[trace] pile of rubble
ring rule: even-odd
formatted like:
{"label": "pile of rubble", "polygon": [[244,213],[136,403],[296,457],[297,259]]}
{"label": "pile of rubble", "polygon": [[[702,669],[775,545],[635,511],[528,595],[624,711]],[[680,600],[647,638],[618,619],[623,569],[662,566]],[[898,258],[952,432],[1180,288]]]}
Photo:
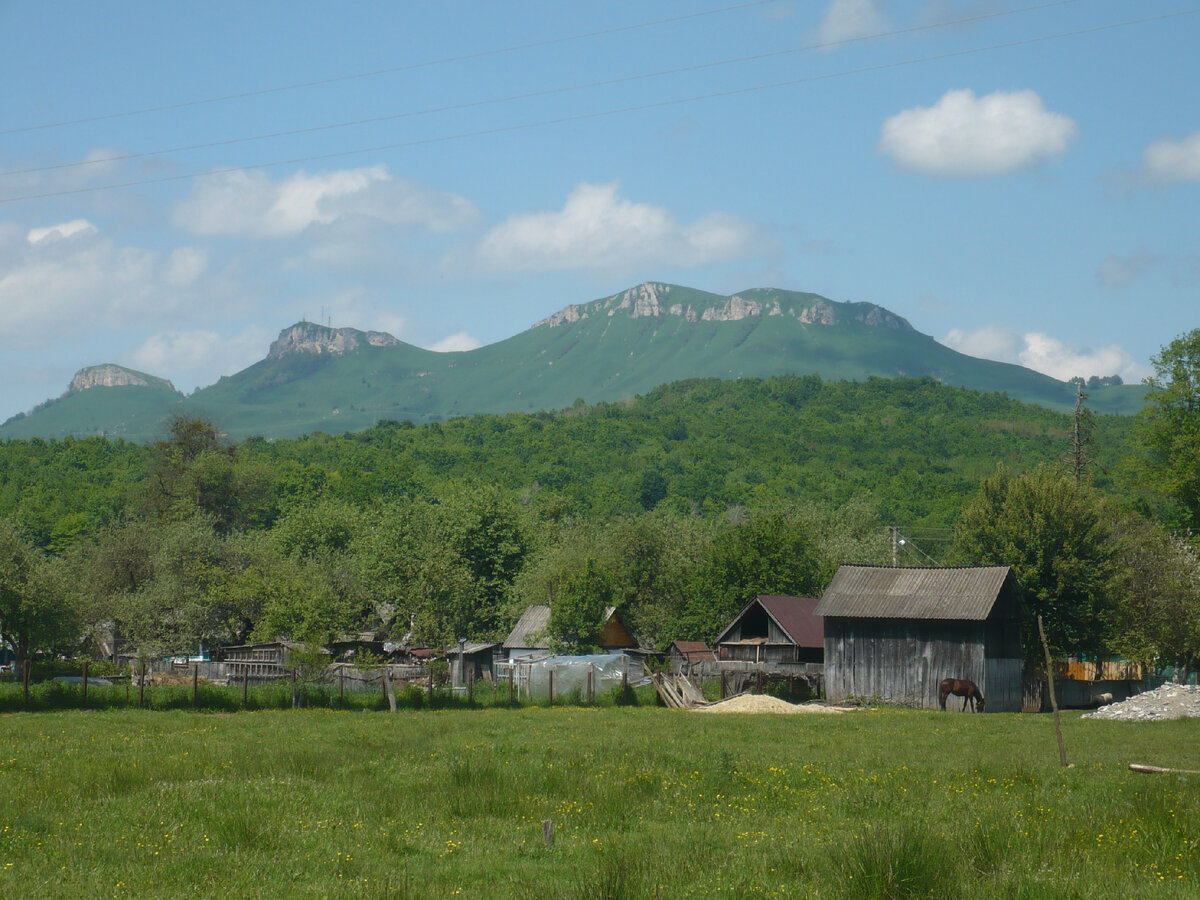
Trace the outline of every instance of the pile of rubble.
{"label": "pile of rubble", "polygon": [[1156,689],[1136,695],[1122,702],[1113,704],[1084,715],[1083,718],[1096,718],[1129,721],[1148,721],[1195,717],[1200,717],[1200,686],[1167,683]]}

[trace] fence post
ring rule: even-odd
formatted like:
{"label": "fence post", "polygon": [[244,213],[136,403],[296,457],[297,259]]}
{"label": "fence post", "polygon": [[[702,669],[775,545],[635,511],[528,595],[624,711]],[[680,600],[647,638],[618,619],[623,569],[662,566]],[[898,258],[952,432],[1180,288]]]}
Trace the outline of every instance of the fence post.
{"label": "fence post", "polygon": [[434,676],[432,666],[429,666],[428,679],[428,697],[430,706],[432,709],[434,697]]}
{"label": "fence post", "polygon": [[139,691],[138,704],[141,709],[144,705],[145,678],[146,670],[146,664],[144,659],[139,662]]}
{"label": "fence post", "polygon": [[88,683],[88,660],[84,659],[82,665],[82,699],[83,705],[87,705]]}
{"label": "fence post", "polygon": [[722,670],[720,674],[720,699],[723,700],[727,698],[727,677],[726,672]]}
{"label": "fence post", "polygon": [[511,707],[514,702],[515,667],[515,665],[510,668],[508,680],[508,702]]}
{"label": "fence post", "polygon": [[299,707],[297,691],[297,670],[294,666],[291,671],[291,688],[292,708],[295,709]]}
{"label": "fence post", "polygon": [[243,667],[242,704],[244,709],[248,704],[249,665],[247,664]]}
{"label": "fence post", "polygon": [[554,701],[555,677],[555,668],[550,668],[548,671],[548,685],[549,689],[548,694],[549,696],[548,705],[552,706]]}
{"label": "fence post", "polygon": [[29,699],[29,683],[31,667],[31,661],[27,658],[22,661],[22,673],[23,695],[24,701],[27,706]]}
{"label": "fence post", "polygon": [[472,668],[467,675],[467,688],[468,704],[472,706],[474,705],[474,683],[475,679],[474,674],[474,668]]}
{"label": "fence post", "polygon": [[193,668],[193,685],[192,698],[194,706],[198,704],[198,663],[194,663]]}
{"label": "fence post", "polygon": [[343,706],[344,692],[344,668],[339,665],[338,674],[338,705],[340,709]]}
{"label": "fence post", "polygon": [[385,664],[383,668],[382,677],[387,701],[389,705],[389,711],[394,714],[397,710],[397,702],[394,689],[390,675],[390,668]]}

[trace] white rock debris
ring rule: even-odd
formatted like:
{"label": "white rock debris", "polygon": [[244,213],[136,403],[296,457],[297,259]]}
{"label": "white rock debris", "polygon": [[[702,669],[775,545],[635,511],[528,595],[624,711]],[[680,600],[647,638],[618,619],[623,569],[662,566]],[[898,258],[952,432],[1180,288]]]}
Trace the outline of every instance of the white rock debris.
{"label": "white rock debris", "polygon": [[1196,717],[1200,717],[1200,686],[1166,683],[1159,688],[1136,695],[1122,702],[1103,707],[1093,712],[1085,714],[1082,718],[1096,718],[1127,721],[1149,721]]}

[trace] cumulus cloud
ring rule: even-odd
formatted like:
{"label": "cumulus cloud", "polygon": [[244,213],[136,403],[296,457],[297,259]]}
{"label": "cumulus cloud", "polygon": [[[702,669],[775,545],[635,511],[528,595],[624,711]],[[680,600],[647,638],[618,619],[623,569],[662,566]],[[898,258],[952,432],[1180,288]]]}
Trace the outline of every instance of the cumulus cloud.
{"label": "cumulus cloud", "polygon": [[485,264],[496,268],[526,271],[603,270],[626,270],[645,265],[697,265],[749,256],[761,242],[757,227],[736,216],[717,211],[688,224],[678,222],[666,208],[619,198],[616,184],[582,184],[572,191],[561,210],[514,215],[491,230],[479,245],[478,256]]}
{"label": "cumulus cloud", "polygon": [[954,329],[943,338],[942,344],[967,355],[1020,365],[1064,381],[1077,376],[1084,377],[1118,375],[1127,383],[1137,383],[1150,372],[1117,344],[1104,348],[1080,350],[1046,334],[1038,332],[1021,333],[992,324],[970,332]]}
{"label": "cumulus cloud", "polygon": [[475,221],[480,214],[471,202],[458,195],[436,191],[406,179],[394,178],[383,164],[367,168],[312,174],[301,172],[275,182],[266,173],[241,170],[195,181],[191,195],[174,207],[173,222],[193,234],[260,237],[281,237],[299,234],[312,225],[327,225],[350,218],[362,217],[395,227],[445,233]]}
{"label": "cumulus cloud", "polygon": [[263,328],[251,326],[230,338],[211,330],[165,331],[154,334],[139,347],[124,357],[122,362],[140,370],[169,379],[180,389],[189,390],[215,382],[221,375],[230,375],[264,358],[273,335]]}
{"label": "cumulus cloud", "polygon": [[821,43],[826,46],[886,31],[890,28],[881,0],[835,0],[827,9],[818,32]]}
{"label": "cumulus cloud", "polygon": [[0,229],[0,344],[11,341],[28,344],[135,322],[160,323],[188,306],[193,299],[185,289],[193,287],[205,271],[208,256],[200,248],[182,247],[167,255],[136,247],[119,245],[82,220],[24,232],[12,227]]}
{"label": "cumulus cloud", "polygon": [[30,229],[27,235],[27,241],[32,244],[48,239],[58,239],[67,238],[77,234],[97,231],[96,226],[84,219],[78,219],[42,228]]}
{"label": "cumulus cloud", "polygon": [[959,177],[997,175],[1028,167],[1063,153],[1077,133],[1076,123],[1065,115],[1046,110],[1036,91],[997,92],[977,98],[972,90],[948,91],[933,107],[916,107],[901,112],[884,121],[879,149],[903,168],[936,176]]}
{"label": "cumulus cloud", "polygon": [[1200,181],[1200,130],[1180,140],[1165,138],[1159,139],[1147,147],[1143,154],[1143,169],[1151,179],[1163,182],[1190,181]]}
{"label": "cumulus cloud", "polygon": [[482,341],[465,332],[459,332],[446,337],[427,348],[436,352],[451,352],[468,351],[483,346]]}

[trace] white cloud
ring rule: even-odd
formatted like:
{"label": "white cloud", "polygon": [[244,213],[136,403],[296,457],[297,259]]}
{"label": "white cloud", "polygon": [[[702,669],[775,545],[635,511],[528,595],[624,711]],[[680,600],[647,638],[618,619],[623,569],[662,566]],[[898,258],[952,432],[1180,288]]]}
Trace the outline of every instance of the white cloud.
{"label": "white cloud", "polygon": [[1064,381],[1077,376],[1086,377],[1118,374],[1127,383],[1137,383],[1150,372],[1117,344],[1104,348],[1080,350],[1046,334],[1037,332],[1021,333],[990,324],[971,333],[956,329],[949,332],[941,343],[966,355],[1020,365]]}
{"label": "white cloud", "polygon": [[890,26],[883,10],[884,4],[878,0],[835,0],[826,11],[819,30],[819,38],[822,44],[829,45],[887,31]]}
{"label": "white cloud", "polygon": [[1159,139],[1147,147],[1143,154],[1143,169],[1153,180],[1166,182],[1183,181],[1200,181],[1200,130],[1180,140],[1165,138]]}
{"label": "white cloud", "polygon": [[[14,227],[0,228],[0,345],[41,345],[110,328],[126,328],[133,324],[153,328],[193,306],[200,281],[207,268],[207,252],[197,247],[179,247],[167,255],[141,248],[119,245],[89,224],[78,221],[27,232]],[[209,309],[213,297],[206,295]]]}
{"label": "white cloud", "polygon": [[427,349],[437,352],[449,352],[468,351],[483,346],[483,342],[465,332],[457,332],[437,342]]}
{"label": "white cloud", "polygon": [[996,175],[1028,167],[1048,158],[1062,154],[1077,132],[1077,125],[1067,116],[1045,110],[1039,95],[1035,91],[997,92],[977,98],[972,90],[948,91],[933,107],[916,107],[901,112],[884,121],[879,148],[901,167],[931,175],[956,177]]}
{"label": "white cloud", "polygon": [[121,247],[91,230],[77,230],[70,240],[43,238],[32,243],[0,242],[0,335],[0,340],[15,338],[29,340],[78,333],[92,327],[159,313],[170,302],[156,290],[158,257],[153,252],[133,247]]}
{"label": "white cloud", "polygon": [[227,338],[213,330],[165,331],[152,335],[140,347],[123,357],[123,363],[151,374],[167,378],[178,388],[186,391],[215,382],[220,376],[233,374],[264,358],[274,335],[262,327],[250,326],[232,337]]}
{"label": "white cloud", "polygon": [[396,227],[445,233],[471,223],[480,216],[474,205],[459,195],[436,191],[405,179],[394,178],[382,164],[368,168],[313,174],[300,172],[281,181],[273,181],[264,173],[243,170],[195,180],[191,195],[177,205],[173,213],[174,224],[195,234],[276,237],[295,235],[314,225],[327,225],[350,218],[363,217]]}
{"label": "white cloud", "polygon": [[699,265],[749,256],[762,243],[756,227],[737,216],[716,211],[688,224],[680,224],[665,208],[623,199],[617,195],[617,184],[582,184],[573,189],[562,210],[514,215],[488,232],[478,248],[479,259],[496,268],[528,271],[603,270],[628,270],[647,265]]}
{"label": "white cloud", "polygon": [[40,242],[49,238],[54,239],[63,239],[82,233],[94,232],[98,230],[93,224],[84,219],[77,219],[71,221],[41,228],[31,229],[27,235],[27,241],[32,244]]}
{"label": "white cloud", "polygon": [[207,268],[208,264],[208,254],[204,249],[195,247],[179,247],[172,251],[163,268],[163,278],[169,286],[180,288],[189,286],[197,281]]}

